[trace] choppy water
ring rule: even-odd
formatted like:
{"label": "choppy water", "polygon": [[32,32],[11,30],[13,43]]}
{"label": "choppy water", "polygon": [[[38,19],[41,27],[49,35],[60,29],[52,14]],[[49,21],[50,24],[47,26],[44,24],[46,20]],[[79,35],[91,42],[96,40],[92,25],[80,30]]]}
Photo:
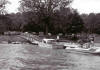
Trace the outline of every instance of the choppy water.
{"label": "choppy water", "polygon": [[58,50],[54,49],[40,48],[37,46],[21,44],[16,45],[10,44],[4,44],[6,45],[1,44],[0,47],[0,70],[100,70],[100,56],[96,55],[82,53],[76,52],[69,52],[66,50]]}

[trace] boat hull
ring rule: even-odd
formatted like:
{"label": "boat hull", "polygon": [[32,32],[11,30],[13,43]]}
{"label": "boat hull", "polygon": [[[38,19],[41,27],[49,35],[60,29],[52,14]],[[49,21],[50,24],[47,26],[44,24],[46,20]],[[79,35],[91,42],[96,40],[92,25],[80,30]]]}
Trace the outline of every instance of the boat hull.
{"label": "boat hull", "polygon": [[87,49],[81,48],[66,48],[66,51],[69,52],[79,53],[90,54],[100,55],[100,49],[98,52],[97,50],[99,49],[95,48],[91,48]]}
{"label": "boat hull", "polygon": [[42,43],[42,42],[38,44],[40,48],[41,47],[46,48],[59,49],[65,49],[66,47],[62,45],[56,44],[52,44]]}

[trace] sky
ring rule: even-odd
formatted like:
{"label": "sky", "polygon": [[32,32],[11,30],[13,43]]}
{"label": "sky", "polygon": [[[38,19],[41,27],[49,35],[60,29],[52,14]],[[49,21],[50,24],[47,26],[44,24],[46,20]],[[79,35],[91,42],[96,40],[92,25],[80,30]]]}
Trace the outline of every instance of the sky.
{"label": "sky", "polygon": [[[74,0],[72,4],[71,3],[72,8],[78,9],[77,10],[80,14],[85,13],[87,14],[92,13],[100,13],[100,0]],[[7,7],[7,11],[10,13],[14,13],[18,12],[18,9],[19,5],[18,1],[21,1],[19,0],[8,0],[12,3],[8,5],[10,6]]]}
{"label": "sky", "polygon": [[10,4],[8,4],[6,8],[7,12],[10,13],[14,13],[18,12],[18,8],[20,4],[19,3],[20,0],[10,0],[8,1],[12,3]]}
{"label": "sky", "polygon": [[78,10],[78,12],[82,14],[83,13],[88,13],[86,14],[93,13],[100,13],[100,0],[74,0],[72,4],[72,7]]}

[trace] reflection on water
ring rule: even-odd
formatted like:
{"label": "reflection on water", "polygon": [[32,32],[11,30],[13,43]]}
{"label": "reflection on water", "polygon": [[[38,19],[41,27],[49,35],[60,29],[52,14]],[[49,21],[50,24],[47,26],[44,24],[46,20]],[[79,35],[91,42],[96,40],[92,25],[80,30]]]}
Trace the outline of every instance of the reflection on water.
{"label": "reflection on water", "polygon": [[[67,50],[60,50],[54,49],[40,48],[36,46],[30,45],[26,45],[22,44],[24,45],[18,44],[20,45],[4,45],[2,46],[7,47],[2,49],[7,51],[3,52],[5,51],[0,51],[0,57],[1,55],[0,64],[0,70],[98,70],[100,69],[99,64],[100,66],[100,56],[92,55],[93,54],[88,54],[73,52],[67,52]],[[2,59],[3,58],[5,59]]]}

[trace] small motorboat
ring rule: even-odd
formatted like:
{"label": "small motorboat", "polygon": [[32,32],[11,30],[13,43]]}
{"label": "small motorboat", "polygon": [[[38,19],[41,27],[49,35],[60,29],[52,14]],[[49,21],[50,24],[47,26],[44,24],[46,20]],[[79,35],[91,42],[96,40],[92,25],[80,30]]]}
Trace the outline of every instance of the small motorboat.
{"label": "small motorboat", "polygon": [[100,54],[100,47],[92,46],[88,44],[90,43],[86,43],[82,45],[81,45],[77,43],[65,43],[64,45],[66,48],[66,50],[70,51],[68,52],[73,51],[85,53],[98,54]]}
{"label": "small motorboat", "polygon": [[57,39],[43,39],[42,42],[40,42],[38,43],[39,47],[51,48],[56,49],[65,49],[66,47],[62,44],[60,44],[60,43],[55,40]]}

